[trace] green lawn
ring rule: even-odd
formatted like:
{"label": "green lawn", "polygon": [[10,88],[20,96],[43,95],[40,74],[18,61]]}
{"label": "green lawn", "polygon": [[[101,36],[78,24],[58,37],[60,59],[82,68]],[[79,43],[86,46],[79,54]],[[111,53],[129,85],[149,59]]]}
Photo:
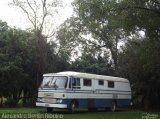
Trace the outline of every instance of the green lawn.
{"label": "green lawn", "polygon": [[[147,112],[139,111],[134,111],[120,110],[116,112],[109,112],[101,111],[93,112],[89,112],[85,110],[81,110],[77,111],[73,114],[69,114],[66,110],[56,110],[52,113],[46,113],[46,109],[44,108],[1,108],[0,111],[0,118],[2,119],[2,114],[6,113],[15,114],[19,113],[28,114],[45,115],[49,116],[49,118],[47,119],[58,119],[56,118],[62,119],[60,118],[67,119],[142,119],[142,113],[146,113]],[[157,114],[158,116],[158,117],[154,119],[160,119],[160,112],[149,112],[149,114]],[[50,117],[52,116],[53,118]]]}

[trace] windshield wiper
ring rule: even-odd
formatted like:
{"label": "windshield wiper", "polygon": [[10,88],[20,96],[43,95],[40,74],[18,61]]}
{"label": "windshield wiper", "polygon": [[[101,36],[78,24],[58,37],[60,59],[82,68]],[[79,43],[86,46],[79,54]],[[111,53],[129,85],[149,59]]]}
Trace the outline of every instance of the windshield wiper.
{"label": "windshield wiper", "polygon": [[55,91],[58,87],[56,84],[57,79],[56,79],[53,84],[54,85],[49,86],[55,88]]}

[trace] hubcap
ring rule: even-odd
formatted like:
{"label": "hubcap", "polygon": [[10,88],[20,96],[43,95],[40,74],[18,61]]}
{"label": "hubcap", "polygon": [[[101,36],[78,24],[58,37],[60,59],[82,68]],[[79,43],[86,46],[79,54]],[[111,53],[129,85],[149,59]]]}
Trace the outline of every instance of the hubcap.
{"label": "hubcap", "polygon": [[73,112],[75,108],[75,104],[73,102],[72,107]]}
{"label": "hubcap", "polygon": [[111,110],[112,111],[114,112],[116,110],[116,106],[115,103],[112,103]]}

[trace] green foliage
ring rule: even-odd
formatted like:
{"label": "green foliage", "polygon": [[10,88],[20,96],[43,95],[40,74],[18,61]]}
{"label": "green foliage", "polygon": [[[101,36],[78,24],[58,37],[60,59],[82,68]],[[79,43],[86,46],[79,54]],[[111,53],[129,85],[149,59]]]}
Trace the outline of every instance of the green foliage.
{"label": "green foliage", "polygon": [[160,55],[158,51],[160,50],[160,46],[159,48],[160,42],[158,41],[154,41],[147,39],[142,40],[138,40],[134,39],[134,40],[128,42],[123,50],[123,51],[119,56],[119,64],[120,68],[119,70],[121,75],[130,79],[132,85],[133,93],[133,100],[135,97],[135,100],[139,100],[140,101],[136,102],[141,104],[147,108],[159,108],[160,90],[159,86],[160,84],[160,74],[159,76],[160,68],[160,62],[159,64],[160,59]]}
{"label": "green foliage", "polygon": [[[29,94],[30,93],[33,92],[35,82],[34,81],[30,84],[28,84],[31,80],[32,76],[31,68],[32,70],[33,65],[31,59],[33,57],[35,49],[32,49],[34,44],[32,41],[33,37],[31,33],[17,29],[13,28],[13,29],[9,27],[6,23],[1,21],[0,24],[1,24],[0,29],[2,30],[0,36],[0,61],[0,86],[1,88],[0,95],[6,97],[8,100],[7,104],[11,105],[10,104],[11,100],[16,100],[14,101],[19,102],[17,101],[20,97],[22,92],[22,90],[26,90],[30,87],[26,87],[30,85],[31,86],[29,91],[28,89]],[[27,69],[28,66],[32,66],[32,67],[30,67]],[[26,85],[22,85],[25,84],[26,82]]]}
{"label": "green foliage", "polygon": [[96,74],[107,75],[114,75],[114,70],[112,66],[112,64],[113,63],[109,62],[109,56],[107,55],[102,57],[101,54],[98,54],[98,56],[94,56],[93,54],[85,54],[84,52],[80,58],[76,59],[69,68],[69,70],[79,71],[80,72],[84,72]]}
{"label": "green foliage", "polygon": [[146,35],[149,36],[152,34],[156,35],[159,31],[160,17],[160,4],[159,0],[151,0],[153,1],[147,0],[140,0],[142,1],[136,0],[121,0],[123,1],[119,3],[117,9],[118,13],[117,17],[121,18],[122,24],[124,28],[130,31],[136,31],[138,27],[138,29],[145,30]]}
{"label": "green foliage", "polygon": [[47,64],[46,68],[45,73],[52,72],[58,72],[67,70],[69,65],[70,65],[69,62],[69,56],[67,51],[65,52],[64,50],[64,53],[61,49],[57,54],[56,50],[57,46],[54,42],[49,42],[51,43],[47,44],[47,52],[48,50],[47,55]]}
{"label": "green foliage", "polygon": [[[159,55],[160,45],[160,38],[159,40],[160,32],[159,28],[160,22],[160,4],[159,0],[140,0],[142,1],[136,0],[123,0],[116,4],[116,10],[117,14],[114,18],[114,19],[118,18],[117,22],[127,33],[132,34],[132,41],[128,41],[123,51],[119,56],[119,60],[120,74],[130,79],[132,83],[134,93],[133,93],[136,98],[139,98],[140,102],[145,108],[149,108],[154,107],[159,108],[160,103],[159,105],[160,93],[159,95],[160,89],[159,87],[160,83],[160,76],[158,72],[160,71],[160,65],[159,61],[160,59]],[[144,31],[145,35],[144,36],[133,38],[133,34],[137,34],[140,30]]]}
{"label": "green foliage", "polygon": [[75,17],[71,17],[71,18],[66,20],[60,27],[57,33],[57,36],[56,37],[59,43],[59,53],[61,54],[65,54],[67,59],[68,60],[72,55],[73,57],[73,55],[76,50],[74,49],[80,45],[80,42],[82,38],[80,35],[81,31],[82,33],[81,23],[79,19],[80,18]]}
{"label": "green foliage", "polygon": [[[1,29],[0,36],[0,86],[1,88],[0,93],[0,97],[4,97],[7,98],[6,106],[12,106],[13,99],[16,103],[17,103],[19,99],[25,97],[23,101],[24,105],[28,104],[28,105],[32,103],[34,105],[36,97],[37,90],[37,79],[36,81],[38,69],[37,64],[38,64],[37,59],[38,57],[35,36],[32,32],[25,31],[18,29],[14,28],[10,28],[7,24],[7,23],[0,21],[0,31]],[[47,55],[48,59],[47,60],[47,67],[45,71],[48,73],[49,72],[56,72],[66,70],[69,64],[67,61],[68,61],[68,57],[64,55],[61,51],[57,56],[55,52],[55,47],[54,43],[48,43],[44,45],[46,45]]]}
{"label": "green foliage", "polygon": [[5,105],[4,103],[5,107],[16,107],[18,102],[17,100],[13,99],[7,99],[9,100],[5,101]]}
{"label": "green foliage", "polygon": [[[118,48],[118,44],[124,37],[125,33],[120,25],[119,26],[116,18],[115,20],[115,17],[117,14],[116,10],[115,12],[117,1],[115,0],[99,0],[101,1],[93,0],[89,0],[91,1],[85,0],[76,0],[74,3],[74,7],[80,20],[82,23],[83,27],[85,27],[94,39],[94,41],[92,40],[89,41],[90,44],[97,48],[105,48],[110,50],[112,59],[113,59],[113,63],[116,71],[118,69],[117,64]],[[88,43],[86,42],[85,42],[86,44]]]}

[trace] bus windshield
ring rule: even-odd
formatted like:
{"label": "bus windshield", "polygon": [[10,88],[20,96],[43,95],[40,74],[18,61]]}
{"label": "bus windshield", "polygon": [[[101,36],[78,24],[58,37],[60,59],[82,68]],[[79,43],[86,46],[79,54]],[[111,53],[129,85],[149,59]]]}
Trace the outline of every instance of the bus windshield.
{"label": "bus windshield", "polygon": [[43,88],[66,88],[67,84],[67,82],[68,78],[65,76],[47,76],[43,78],[43,81],[40,87]]}

